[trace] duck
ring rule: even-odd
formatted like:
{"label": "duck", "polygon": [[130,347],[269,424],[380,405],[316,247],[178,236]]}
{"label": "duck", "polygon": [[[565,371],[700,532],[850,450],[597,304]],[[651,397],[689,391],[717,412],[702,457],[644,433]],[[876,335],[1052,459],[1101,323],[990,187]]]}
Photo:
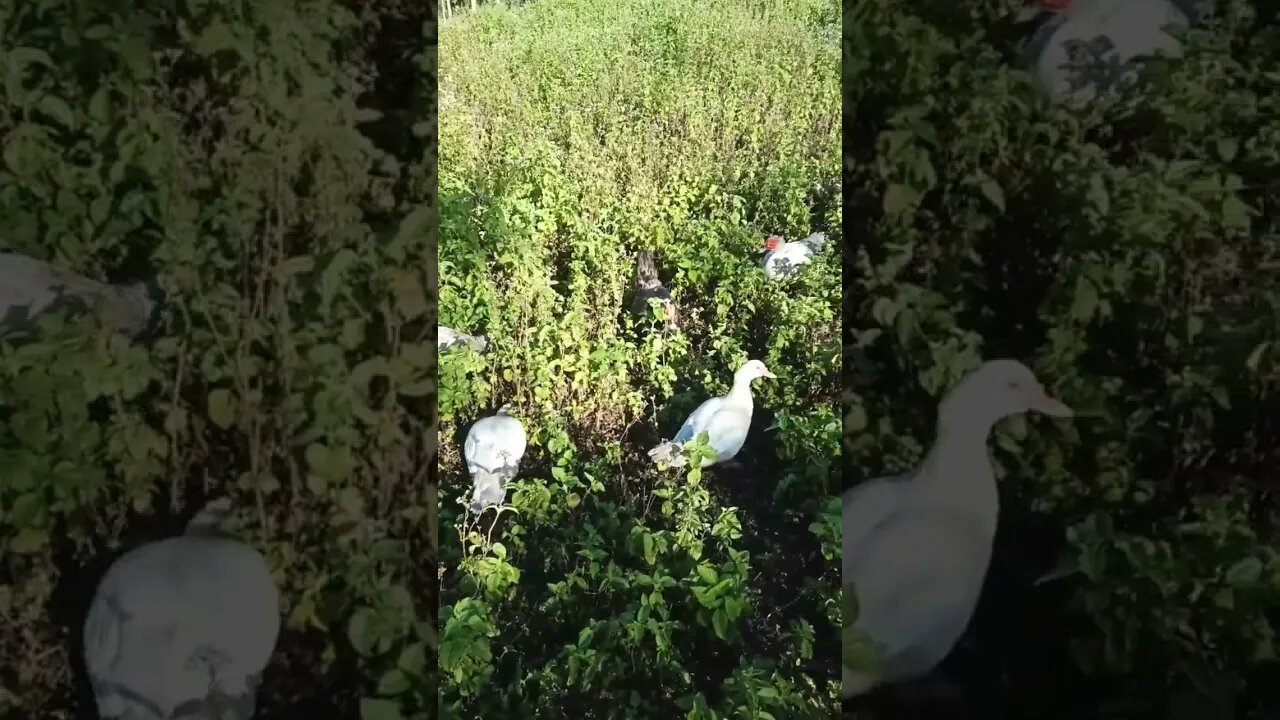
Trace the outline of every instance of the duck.
{"label": "duck", "polygon": [[472,501],[469,508],[472,512],[478,513],[488,506],[499,505],[505,501],[506,487],[509,481],[517,475],[527,446],[527,435],[524,427],[519,420],[511,415],[514,406],[508,403],[502,406],[495,415],[480,419],[469,429],[464,445],[464,459],[473,483]]}
{"label": "duck", "polygon": [[207,504],[187,525],[184,534],[137,547],[119,558],[108,570],[96,590],[83,627],[85,665],[100,717],[129,719],[187,717],[202,720],[250,720],[261,675],[273,654],[281,624],[279,592],[262,554],[218,530],[231,509],[230,499],[222,498]]}
{"label": "duck", "polygon": [[826,232],[815,232],[799,241],[785,242],[780,235],[770,235],[765,239],[764,250],[765,254],[762,263],[766,276],[770,279],[789,277],[795,274],[802,265],[809,263],[814,255],[822,251],[827,239]]}
{"label": "duck", "polygon": [[442,325],[437,325],[438,333],[437,350],[441,352],[464,346],[468,346],[478,353],[483,353],[489,345],[488,337],[481,335],[468,335]]}
{"label": "duck", "polygon": [[714,457],[700,459],[700,467],[728,462],[737,455],[745,443],[753,413],[752,382],[759,378],[777,379],[761,360],[748,360],[735,371],[732,387],[727,394],[704,401],[690,414],[673,438],[660,444],[649,451],[648,456],[653,462],[673,467],[683,467],[689,463],[682,446],[705,432],[708,436],[708,443],[715,453]]}
{"label": "duck", "polygon": [[992,427],[1004,418],[1033,412],[1056,418],[1072,418],[1071,408],[1049,395],[1030,369],[1012,358],[986,361],[963,378],[939,403],[936,437],[922,464],[908,473],[866,481],[845,492],[842,498],[843,585],[852,587],[859,612],[853,625],[878,649],[880,672],[873,674],[842,668],[842,692],[847,700],[867,693],[879,685],[923,679],[952,650],[967,628],[982,589],[992,553],[999,510],[998,490],[987,443]]}
{"label": "duck", "polygon": [[1018,21],[1031,23],[1036,29],[1022,50],[1041,91],[1053,101],[1076,106],[1083,105],[1132,83],[1136,80],[1141,57],[1163,53],[1175,57],[1182,49],[1174,33],[1188,28],[1205,13],[1198,0],[1034,0],[1017,15]]}
{"label": "duck", "polygon": [[651,308],[655,303],[659,306],[665,329],[676,330],[678,313],[670,292],[660,281],[653,252],[641,251],[637,257],[635,284],[636,285],[631,306],[631,312],[641,318],[650,318]]}
{"label": "duck", "polygon": [[159,323],[164,294],[153,279],[123,285],[96,281],[36,258],[8,252],[0,252],[0,336],[31,328],[38,317],[47,312],[65,309],[79,312],[91,309],[99,310],[104,320],[111,326],[138,339],[154,331]]}

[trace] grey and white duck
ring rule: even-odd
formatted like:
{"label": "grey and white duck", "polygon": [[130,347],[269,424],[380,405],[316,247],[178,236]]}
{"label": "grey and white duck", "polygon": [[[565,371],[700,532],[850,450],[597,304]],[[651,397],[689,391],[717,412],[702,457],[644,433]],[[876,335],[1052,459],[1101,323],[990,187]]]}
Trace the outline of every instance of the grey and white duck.
{"label": "grey and white duck", "polygon": [[196,720],[250,720],[255,709],[257,688],[274,650],[281,623],[279,592],[262,554],[218,530],[232,507],[226,498],[209,502],[188,525],[183,535],[137,547],[116,560],[99,584],[83,627],[84,659],[100,717],[136,720],[181,717]]}
{"label": "grey and white duck", "polygon": [[472,501],[469,507],[472,512],[479,512],[489,506],[502,504],[505,500],[507,485],[517,474],[527,447],[527,434],[521,422],[511,414],[513,407],[508,404],[501,407],[496,414],[479,420],[469,429],[464,445],[464,459],[473,484]]}
{"label": "grey and white duck", "polygon": [[489,347],[489,339],[483,335],[471,335],[457,331],[446,326],[437,325],[438,334],[437,347],[439,353],[456,348],[468,346],[478,353],[484,352]]}
{"label": "grey and white duck", "polygon": [[61,311],[78,312],[97,310],[108,324],[134,337],[150,334],[158,326],[165,295],[153,280],[118,285],[94,280],[45,261],[14,253],[0,253],[0,336],[30,328],[42,313]]}

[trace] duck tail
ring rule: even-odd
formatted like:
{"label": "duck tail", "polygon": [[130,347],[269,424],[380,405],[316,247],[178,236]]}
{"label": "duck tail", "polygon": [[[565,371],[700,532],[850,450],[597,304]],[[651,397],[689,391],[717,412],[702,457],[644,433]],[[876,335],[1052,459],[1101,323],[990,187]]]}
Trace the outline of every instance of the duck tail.
{"label": "duck tail", "polygon": [[500,505],[505,501],[507,484],[511,477],[505,468],[496,472],[478,471],[473,476],[472,500],[469,506],[470,512],[478,514],[485,508],[492,505]]}
{"label": "duck tail", "polygon": [[820,253],[825,246],[827,237],[825,232],[816,232],[800,241],[800,242],[807,246],[814,253]]}
{"label": "duck tail", "polygon": [[122,716],[126,710],[125,700],[114,690],[112,685],[104,681],[99,674],[102,669],[109,668],[116,662],[120,649],[120,625],[122,620],[111,599],[97,596],[92,604],[86,618],[83,636],[86,668],[100,716],[106,718]]}
{"label": "duck tail", "polygon": [[204,506],[188,524],[185,531],[185,535],[215,535],[221,533],[221,524],[231,515],[232,505],[229,497],[221,497],[210,502]]}
{"label": "duck tail", "polygon": [[649,458],[656,464],[661,464],[673,467],[682,467],[687,464],[687,459],[684,455],[680,445],[671,441],[666,441],[652,449],[648,453]]}
{"label": "duck tail", "polygon": [[637,279],[637,285],[642,288],[651,288],[660,284],[655,260],[652,251],[642,251],[638,254],[636,275]]}
{"label": "duck tail", "polygon": [[489,341],[487,337],[483,335],[468,335],[464,337],[464,341],[477,353],[482,353],[489,347]]}

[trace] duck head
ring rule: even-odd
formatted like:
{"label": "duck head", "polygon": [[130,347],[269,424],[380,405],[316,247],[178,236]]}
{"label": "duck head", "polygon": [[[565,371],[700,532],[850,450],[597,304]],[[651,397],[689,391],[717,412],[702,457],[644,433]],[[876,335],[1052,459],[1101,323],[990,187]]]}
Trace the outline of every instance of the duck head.
{"label": "duck head", "polygon": [[778,235],[769,235],[765,240],[762,252],[770,252],[776,250],[783,242],[783,238]]}
{"label": "duck head", "polygon": [[776,379],[776,375],[769,371],[763,362],[759,360],[750,360],[739,368],[735,374],[735,383],[740,382],[748,383],[757,378],[767,378]]}
{"label": "duck head", "polygon": [[1031,370],[1017,360],[997,359],[984,363],[964,378],[944,399],[940,408],[940,418],[943,424],[957,430],[966,425],[987,428],[1004,418],[1034,412],[1054,417],[1071,417],[1074,413],[1067,405],[1049,395]]}

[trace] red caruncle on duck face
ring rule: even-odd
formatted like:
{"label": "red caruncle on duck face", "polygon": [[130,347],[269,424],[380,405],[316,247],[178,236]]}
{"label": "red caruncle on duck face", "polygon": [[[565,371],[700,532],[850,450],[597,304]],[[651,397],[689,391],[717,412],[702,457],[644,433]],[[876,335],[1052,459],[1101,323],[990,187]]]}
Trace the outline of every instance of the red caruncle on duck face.
{"label": "red caruncle on duck face", "polygon": [[782,237],[775,235],[769,235],[764,244],[765,250],[770,251],[776,250],[782,243]]}

